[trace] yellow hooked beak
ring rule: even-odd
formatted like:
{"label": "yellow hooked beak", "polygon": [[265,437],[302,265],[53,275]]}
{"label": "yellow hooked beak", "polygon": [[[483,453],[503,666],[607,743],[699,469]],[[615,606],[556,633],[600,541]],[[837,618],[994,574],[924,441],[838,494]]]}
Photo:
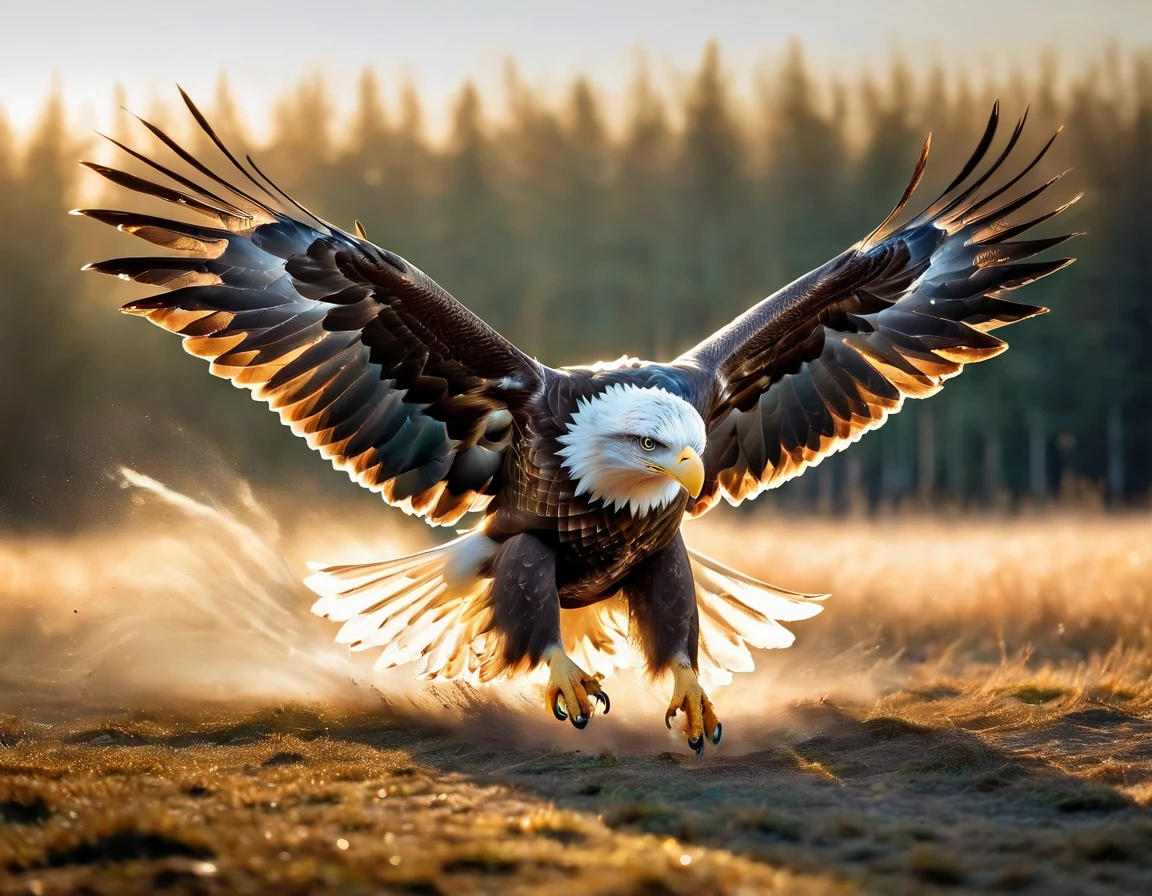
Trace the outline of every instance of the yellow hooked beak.
{"label": "yellow hooked beak", "polygon": [[705,478],[705,471],[703,462],[698,453],[692,447],[685,447],[678,457],[675,465],[670,469],[665,471],[668,475],[677,481],[685,488],[692,498],[698,497],[703,487]]}

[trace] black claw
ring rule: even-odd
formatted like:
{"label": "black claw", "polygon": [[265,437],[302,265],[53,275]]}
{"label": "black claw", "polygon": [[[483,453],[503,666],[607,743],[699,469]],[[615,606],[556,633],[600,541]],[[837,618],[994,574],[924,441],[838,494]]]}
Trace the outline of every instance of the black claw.
{"label": "black claw", "polygon": [[588,718],[581,713],[570,718],[571,724],[576,728],[582,730],[588,725]]}
{"label": "black claw", "polygon": [[563,721],[568,719],[568,714],[563,706],[561,706],[562,696],[563,695],[557,694],[553,702],[552,709],[554,715],[557,720]]}
{"label": "black claw", "polygon": [[703,758],[704,750],[704,737],[702,735],[697,738],[688,740],[688,745],[695,753],[698,760]]}
{"label": "black claw", "polygon": [[603,707],[603,714],[606,715],[610,712],[611,702],[606,692],[601,691],[591,695],[593,698],[602,703]]}
{"label": "black claw", "polygon": [[722,723],[718,722],[713,731],[711,737],[711,741],[714,746],[719,746],[722,738]]}

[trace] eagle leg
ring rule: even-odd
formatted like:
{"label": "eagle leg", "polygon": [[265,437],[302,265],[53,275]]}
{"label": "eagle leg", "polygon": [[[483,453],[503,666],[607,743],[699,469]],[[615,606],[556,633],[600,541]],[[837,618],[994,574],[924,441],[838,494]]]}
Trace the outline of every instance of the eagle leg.
{"label": "eagle leg", "polygon": [[593,714],[592,700],[601,704],[607,714],[610,703],[598,680],[581,669],[563,650],[560,622],[560,606],[556,582],[556,563],[554,550],[539,538],[529,533],[521,533],[503,541],[494,558],[491,572],[493,583],[490,595],[491,629],[502,640],[502,669],[536,668],[542,662],[547,662],[550,674],[547,695],[548,705],[557,719],[570,721],[575,728],[584,729]]}
{"label": "eagle leg", "polygon": [[666,725],[671,729],[671,721],[677,712],[684,711],[687,718],[686,732],[689,747],[702,759],[706,735],[715,746],[720,744],[722,726],[698,680],[699,632],[699,610],[690,558],[682,537],[679,532],[668,546],[637,564],[622,585],[629,608],[632,638],[644,655],[649,674],[655,676],[671,671],[674,681],[673,695],[666,716]]}
{"label": "eagle leg", "polygon": [[690,749],[694,750],[698,759],[703,757],[705,733],[714,746],[719,746],[722,736],[722,725],[715,713],[711,702],[699,683],[696,672],[687,663],[676,666],[673,670],[674,685],[673,694],[665,719],[667,727],[671,729],[672,718],[681,710],[686,714],[685,731]]}
{"label": "eagle leg", "polygon": [[546,659],[549,669],[549,680],[546,693],[548,706],[558,720],[569,720],[576,729],[584,729],[594,712],[593,699],[601,705],[606,715],[610,709],[610,701],[599,680],[585,672],[565,653],[562,647],[555,645],[547,652]]}

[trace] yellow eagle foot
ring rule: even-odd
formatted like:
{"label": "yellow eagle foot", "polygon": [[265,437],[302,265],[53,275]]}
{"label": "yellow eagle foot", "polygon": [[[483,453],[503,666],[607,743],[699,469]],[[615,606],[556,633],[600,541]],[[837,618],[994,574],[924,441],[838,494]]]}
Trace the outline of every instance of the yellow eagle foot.
{"label": "yellow eagle foot", "polygon": [[549,680],[546,693],[548,706],[559,721],[569,720],[576,729],[584,729],[594,713],[593,700],[602,705],[605,716],[610,710],[610,701],[599,680],[585,672],[558,647],[554,647],[547,655],[547,663],[549,667]]}
{"label": "yellow eagle foot", "polygon": [[690,666],[682,665],[673,668],[674,692],[666,716],[666,725],[671,730],[673,717],[680,711],[684,711],[687,719],[685,729],[688,745],[695,753],[698,760],[703,757],[706,732],[713,746],[719,746],[722,736],[722,725],[715,713],[711,702],[701,687],[696,674]]}

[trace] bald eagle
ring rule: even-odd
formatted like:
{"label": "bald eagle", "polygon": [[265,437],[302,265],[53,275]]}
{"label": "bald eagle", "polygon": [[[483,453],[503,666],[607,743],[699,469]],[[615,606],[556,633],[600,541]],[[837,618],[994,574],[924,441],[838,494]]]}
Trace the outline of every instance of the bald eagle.
{"label": "bald eagle", "polygon": [[433,525],[453,524],[470,512],[483,516],[460,537],[425,552],[373,564],[320,568],[307,582],[320,596],[312,610],[343,624],[336,639],[356,650],[380,650],[377,668],[416,663],[419,677],[483,682],[547,666],[547,708],[583,729],[597,708],[610,709],[602,679],[635,660],[651,675],[671,675],[673,692],[664,721],[684,711],[687,745],[701,756],[706,740],[719,745],[723,729],[705,690],[753,667],[751,648],[786,647],[794,638],[780,623],[818,614],[822,597],[777,589],[687,548],[680,527],[724,498],[734,505],[792,478],[878,427],[910,397],[927,397],[966,365],[998,355],[1007,345],[988,331],[1047,310],[1005,298],[1007,293],[1066,266],[1072,259],[1027,260],[1069,238],[1015,239],[1068,206],[1014,224],[1010,218],[1054,182],[1002,199],[1041,159],[1052,140],[1016,175],[980,192],[1018,145],[1023,118],[997,158],[977,175],[997,131],[998,106],[969,162],[939,198],[908,222],[896,223],[924,171],[930,141],[925,142],[910,182],[891,213],[864,240],[757,304],[683,355],[664,364],[628,358],[584,367],[552,368],[521,352],[407,260],[370,242],[358,222],[351,234],[316,216],[277,187],[251,159],[237,160],[181,90],[193,118],[238,176],[227,181],[149,122],[145,127],[186,167],[185,174],[119,143],[119,147],[160,176],[154,180],[90,162],[84,165],[121,187],[180,206],[195,222],[102,208],[76,211],[176,254],[121,257],[86,267],[168,290],[122,308],[182,336],[185,349],[277,412],[283,423],[361,485]]}

